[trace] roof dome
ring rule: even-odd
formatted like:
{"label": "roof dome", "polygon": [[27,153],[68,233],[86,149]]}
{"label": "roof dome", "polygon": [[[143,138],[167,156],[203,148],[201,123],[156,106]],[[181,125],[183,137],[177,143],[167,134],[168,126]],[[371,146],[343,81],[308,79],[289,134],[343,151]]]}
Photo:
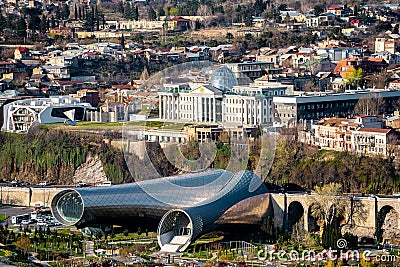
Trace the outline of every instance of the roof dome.
{"label": "roof dome", "polygon": [[238,85],[238,81],[235,75],[231,70],[226,67],[222,67],[216,69],[212,71],[212,74],[210,80],[210,84],[224,92],[230,89],[234,86]]}

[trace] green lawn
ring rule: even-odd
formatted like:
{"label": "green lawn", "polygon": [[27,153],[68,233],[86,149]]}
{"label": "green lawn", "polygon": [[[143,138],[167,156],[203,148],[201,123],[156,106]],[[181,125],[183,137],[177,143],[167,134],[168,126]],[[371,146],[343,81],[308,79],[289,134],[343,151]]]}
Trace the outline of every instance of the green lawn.
{"label": "green lawn", "polygon": [[184,123],[180,123],[157,121],[134,121],[125,123],[121,122],[110,122],[106,123],[98,122],[91,122],[86,121],[82,122],[77,122],[76,126],[72,126],[61,123],[50,124],[42,125],[43,128],[50,129],[55,129],[78,130],[87,130],[91,129],[96,130],[121,130],[124,126],[133,130],[137,129],[139,130],[144,128],[147,129],[152,129],[169,130],[178,131],[183,130],[184,127],[191,124]]}
{"label": "green lawn", "polygon": [[2,221],[8,218],[9,217],[5,214],[0,214],[0,221]]}

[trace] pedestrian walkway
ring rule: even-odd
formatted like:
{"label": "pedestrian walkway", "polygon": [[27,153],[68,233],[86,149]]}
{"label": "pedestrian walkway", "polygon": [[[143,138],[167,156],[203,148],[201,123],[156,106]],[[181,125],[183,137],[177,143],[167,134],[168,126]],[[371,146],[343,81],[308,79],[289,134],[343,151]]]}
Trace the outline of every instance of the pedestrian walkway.
{"label": "pedestrian walkway", "polygon": [[84,241],[85,244],[86,242],[85,251],[85,255],[88,256],[96,256],[96,254],[94,252],[94,242],[92,241]]}

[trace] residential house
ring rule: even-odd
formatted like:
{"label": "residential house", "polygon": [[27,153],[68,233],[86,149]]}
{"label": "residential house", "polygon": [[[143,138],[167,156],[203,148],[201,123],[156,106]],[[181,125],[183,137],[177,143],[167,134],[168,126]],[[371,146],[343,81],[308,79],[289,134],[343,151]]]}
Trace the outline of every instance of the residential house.
{"label": "residential house", "polygon": [[377,58],[350,58],[348,59],[340,60],[334,71],[335,74],[342,74],[353,69],[357,69],[361,68],[365,73],[369,73],[373,72],[380,71],[387,67],[388,65],[383,59]]}
{"label": "residential house", "polygon": [[77,68],[78,66],[78,61],[77,57],[69,56],[55,56],[57,57],[52,57],[48,59],[47,64],[50,65],[55,66],[66,67]]}
{"label": "residential house", "polygon": [[389,52],[385,50],[385,51],[378,52],[371,55],[371,58],[377,58],[382,59],[389,65],[391,65],[400,64],[400,54],[399,52],[393,53]]}
{"label": "residential house", "polygon": [[330,13],[336,15],[334,16],[343,17],[349,14],[347,7],[345,6],[347,5],[339,4],[335,4],[337,5],[332,5],[328,7],[326,13]]}
{"label": "residential house", "polygon": [[182,17],[178,16],[175,16],[171,18],[166,20],[166,22],[168,26],[168,30],[179,31],[185,31],[191,29],[191,21],[190,19],[186,19]]}
{"label": "residential house", "polygon": [[0,78],[3,78],[3,75],[6,74],[11,73],[15,70],[15,66],[13,62],[1,61],[0,62]]}
{"label": "residential house", "polygon": [[274,67],[274,63],[272,62],[242,62],[240,63],[231,63],[225,64],[226,67],[230,69],[234,73],[237,78],[241,78],[244,75],[248,77],[252,80],[254,80],[261,77],[267,73],[269,69],[273,69]]}
{"label": "residential house", "polygon": [[76,92],[76,94],[70,94],[69,96],[73,98],[77,98],[80,99],[80,103],[89,103],[91,106],[96,107],[97,107],[100,101],[99,93],[97,90],[85,89],[81,89]]}
{"label": "residential house", "polygon": [[335,48],[329,47],[325,47],[327,48],[321,48],[316,51],[319,56],[324,57],[322,56],[329,58],[332,62],[336,63],[343,59],[352,58],[362,57],[363,56],[363,52],[361,48],[345,47]]}
{"label": "residential house", "polygon": [[285,23],[293,22],[298,23],[302,23],[306,22],[307,18],[305,15],[297,11],[293,11],[283,10],[282,12],[281,10],[279,16],[281,17],[281,21]]}
{"label": "residential house", "polygon": [[395,39],[381,38],[376,38],[375,43],[375,53],[386,51],[392,53],[393,55],[396,51],[397,53],[397,41],[396,43]]}
{"label": "residential house", "polygon": [[14,59],[19,60],[23,60],[32,58],[30,56],[30,49],[26,47],[16,47],[14,51]]}

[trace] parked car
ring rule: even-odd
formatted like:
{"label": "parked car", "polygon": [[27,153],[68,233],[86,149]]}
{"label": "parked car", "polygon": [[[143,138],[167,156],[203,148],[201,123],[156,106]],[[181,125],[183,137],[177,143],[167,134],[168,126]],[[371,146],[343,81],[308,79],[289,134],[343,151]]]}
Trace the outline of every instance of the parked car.
{"label": "parked car", "polygon": [[76,187],[85,187],[88,185],[85,183],[81,182],[77,184],[76,183]]}
{"label": "parked car", "polygon": [[46,186],[49,184],[47,183],[49,182],[45,181],[38,184],[41,186]]}
{"label": "parked car", "polygon": [[13,187],[17,187],[20,186],[20,182],[17,180],[13,180],[11,183],[11,184]]}

